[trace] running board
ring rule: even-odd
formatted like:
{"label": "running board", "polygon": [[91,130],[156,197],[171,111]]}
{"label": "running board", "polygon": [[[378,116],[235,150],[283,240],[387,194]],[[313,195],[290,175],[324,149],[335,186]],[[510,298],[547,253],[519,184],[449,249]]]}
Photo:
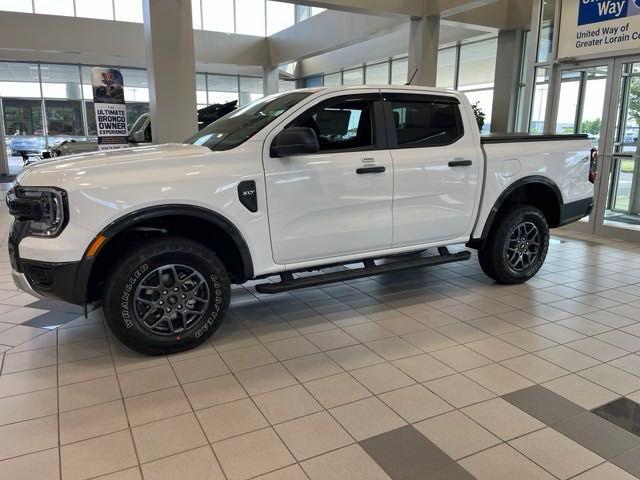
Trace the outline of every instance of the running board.
{"label": "running board", "polygon": [[464,251],[453,254],[449,253],[445,246],[439,248],[440,255],[436,256],[412,258],[377,265],[374,259],[368,259],[360,261],[365,265],[361,268],[352,269],[295,278],[291,272],[286,272],[280,275],[282,281],[275,283],[263,283],[255,286],[257,292],[265,294],[273,294],[338,282],[409,269],[426,267],[468,260],[472,254],[468,251]]}

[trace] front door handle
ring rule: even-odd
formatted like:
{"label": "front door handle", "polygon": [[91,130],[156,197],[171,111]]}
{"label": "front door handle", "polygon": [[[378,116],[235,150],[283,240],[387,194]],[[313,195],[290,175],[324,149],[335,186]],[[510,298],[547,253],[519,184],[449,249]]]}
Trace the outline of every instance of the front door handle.
{"label": "front door handle", "polygon": [[450,161],[448,164],[449,167],[458,167],[471,166],[473,162],[470,160],[458,159],[457,159]]}
{"label": "front door handle", "polygon": [[367,174],[378,173],[382,173],[386,171],[386,168],[383,166],[372,166],[370,167],[362,167],[357,169],[356,172],[358,174]]}

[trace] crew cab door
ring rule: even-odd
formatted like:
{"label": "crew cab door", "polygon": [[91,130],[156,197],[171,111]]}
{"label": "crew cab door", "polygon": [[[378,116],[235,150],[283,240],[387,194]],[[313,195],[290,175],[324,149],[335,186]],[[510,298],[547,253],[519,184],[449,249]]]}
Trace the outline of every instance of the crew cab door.
{"label": "crew cab door", "polygon": [[271,157],[269,150],[274,138],[283,128],[277,128],[267,136],[263,153],[270,232],[275,263],[287,264],[348,255],[389,248],[392,241],[392,208],[393,170],[390,155],[386,147],[386,134],[379,90],[363,89],[352,94],[336,93],[323,96],[283,127],[309,127],[316,131],[321,149],[314,154],[277,158]]}
{"label": "crew cab door", "polygon": [[478,128],[475,123],[471,124],[455,96],[428,94],[413,94],[384,92],[386,117],[389,128],[389,145],[394,165],[394,204],[393,208],[394,228],[393,247],[456,240],[470,233],[479,196],[479,176],[482,158],[479,148],[479,135],[470,133],[472,128]]}

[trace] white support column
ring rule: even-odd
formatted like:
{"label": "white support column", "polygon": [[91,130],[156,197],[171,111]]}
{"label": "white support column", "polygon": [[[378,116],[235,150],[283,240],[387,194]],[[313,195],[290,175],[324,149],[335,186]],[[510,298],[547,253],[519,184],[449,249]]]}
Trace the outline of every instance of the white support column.
{"label": "white support column", "polygon": [[180,142],[197,132],[196,88],[195,83],[195,56],[192,23],[191,0],[143,0],[144,31],[147,69],[149,79],[150,109],[154,143]]}
{"label": "white support column", "polygon": [[430,86],[435,87],[437,74],[437,65],[439,41],[440,21],[439,16],[430,16],[426,17],[412,17],[410,25],[409,52],[408,65],[408,82],[414,75],[411,85]]}
{"label": "white support column", "polygon": [[522,32],[518,30],[502,30],[498,35],[497,58],[494,80],[494,91],[491,124],[491,131],[503,133],[513,130],[515,123],[515,117],[517,106],[522,46]]}
{"label": "white support column", "polygon": [[278,67],[270,68],[272,67],[263,67],[263,86],[264,96],[274,94],[279,92],[279,71]]}
{"label": "white support column", "polygon": [[0,100],[0,176],[4,176],[9,174],[9,169],[8,158],[6,150],[5,135],[4,128],[5,130],[4,115],[2,106],[2,102]]}

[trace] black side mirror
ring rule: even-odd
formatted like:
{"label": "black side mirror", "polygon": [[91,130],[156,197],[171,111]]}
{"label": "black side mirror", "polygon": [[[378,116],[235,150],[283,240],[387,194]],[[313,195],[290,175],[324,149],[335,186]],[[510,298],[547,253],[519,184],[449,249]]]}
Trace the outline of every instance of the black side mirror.
{"label": "black side mirror", "polygon": [[273,157],[286,157],[300,155],[317,153],[319,150],[319,145],[318,138],[315,132],[312,128],[304,127],[292,127],[284,130],[275,137],[270,149],[270,155]]}

